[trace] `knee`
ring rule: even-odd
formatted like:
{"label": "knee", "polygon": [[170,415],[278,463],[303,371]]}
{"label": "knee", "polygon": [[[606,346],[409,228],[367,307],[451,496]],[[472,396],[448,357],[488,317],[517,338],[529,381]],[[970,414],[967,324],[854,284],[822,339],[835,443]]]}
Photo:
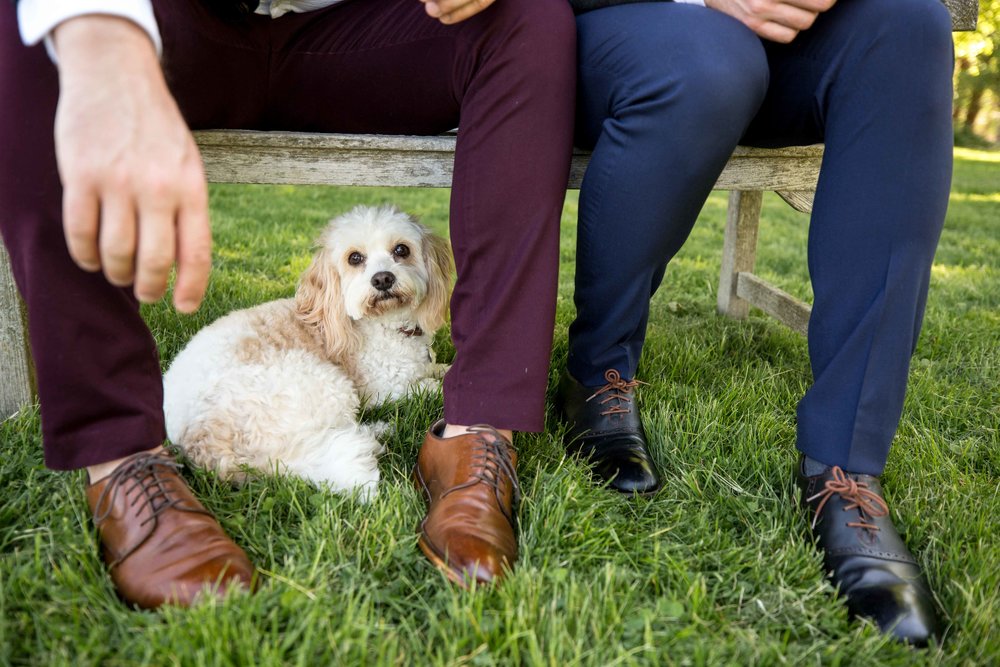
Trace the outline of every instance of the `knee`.
{"label": "knee", "polygon": [[952,62],[954,55],[954,47],[952,33],[952,19],[949,11],[943,3],[937,0],[911,0],[904,2],[896,1],[890,4],[897,5],[903,17],[898,29],[901,34],[908,35],[911,43],[918,46],[915,51],[926,53],[928,58],[935,58]]}
{"label": "knee", "polygon": [[575,19],[571,8],[566,0],[497,0],[493,7],[497,12],[497,19],[506,22],[512,22],[522,28],[534,28],[539,35],[548,35],[557,40],[575,36]]}
{"label": "knee", "polygon": [[922,42],[922,38],[935,38],[951,42],[952,23],[951,16],[945,4],[938,0],[880,0],[876,2],[868,1],[867,6],[878,15],[876,20],[893,25],[898,32],[909,35],[912,41]]}
{"label": "knee", "polygon": [[690,40],[673,53],[665,53],[661,38],[652,36],[639,46],[623,80],[621,106],[669,111],[672,119],[686,116],[687,125],[711,130],[723,127],[743,127],[752,119],[765,97],[769,81],[769,69],[766,55],[760,40],[742,26],[720,15],[718,39],[704,40]]}
{"label": "knee", "polygon": [[576,43],[576,23],[567,0],[498,0],[490,9],[491,28],[506,41],[511,57],[523,60],[531,70],[562,69],[575,67]]}
{"label": "knee", "polygon": [[905,56],[908,67],[916,67],[921,63],[943,58],[951,60],[953,49],[951,16],[946,6],[939,0],[865,0],[852,3],[844,3],[844,9],[849,8],[856,13],[851,22],[857,30],[865,29],[880,41],[892,44],[893,51]]}
{"label": "knee", "polygon": [[834,5],[841,12],[831,16],[833,31],[842,38],[846,82],[862,78],[874,84],[874,98],[898,105],[898,112],[912,118],[931,115],[950,138],[950,129],[943,127],[950,123],[950,109],[952,101],[953,51],[950,13],[939,0],[855,0]]}
{"label": "knee", "polygon": [[678,94],[693,99],[703,112],[709,115],[705,122],[717,125],[723,123],[746,124],[753,118],[764,99],[769,85],[770,73],[766,54],[759,39],[754,37],[699,45],[693,52],[689,62],[683,64],[685,72],[678,88]]}

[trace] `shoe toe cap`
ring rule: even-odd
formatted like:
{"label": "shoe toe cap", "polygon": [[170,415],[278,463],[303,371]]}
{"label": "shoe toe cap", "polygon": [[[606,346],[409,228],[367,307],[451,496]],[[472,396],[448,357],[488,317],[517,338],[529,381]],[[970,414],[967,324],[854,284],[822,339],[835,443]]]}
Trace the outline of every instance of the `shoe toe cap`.
{"label": "shoe toe cap", "polygon": [[850,591],[848,595],[848,607],[853,615],[870,618],[879,626],[880,630],[903,642],[918,646],[926,646],[932,638],[941,636],[939,621],[933,603],[925,591],[909,582],[899,581],[891,584],[861,588]]}
{"label": "shoe toe cap", "polygon": [[243,552],[208,557],[195,563],[173,563],[156,570],[147,571],[144,577],[124,569],[114,571],[113,575],[117,588],[126,599],[143,608],[156,608],[165,604],[188,607],[207,595],[222,599],[229,590],[251,592],[255,589],[256,579],[254,569]]}
{"label": "shoe toe cap", "polygon": [[655,467],[645,450],[630,446],[625,442],[625,446],[606,448],[602,451],[595,451],[591,457],[592,467],[595,474],[608,483],[610,487],[620,492],[645,494],[652,493],[659,489],[660,481]]}
{"label": "shoe toe cap", "polygon": [[427,556],[454,582],[464,587],[473,582],[480,584],[489,584],[497,582],[506,576],[516,558],[516,553],[510,549],[472,535],[465,534],[445,535],[444,543],[450,546],[446,552],[428,540],[424,534],[419,544]]}

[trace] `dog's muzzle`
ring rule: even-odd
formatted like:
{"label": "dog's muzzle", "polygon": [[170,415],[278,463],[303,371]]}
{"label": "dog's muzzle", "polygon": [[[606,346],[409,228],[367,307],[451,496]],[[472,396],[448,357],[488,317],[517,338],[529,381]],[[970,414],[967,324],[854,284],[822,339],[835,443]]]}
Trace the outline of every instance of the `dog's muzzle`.
{"label": "dog's muzzle", "polygon": [[394,274],[388,271],[381,271],[374,274],[371,279],[371,285],[380,292],[386,292],[393,287],[396,282],[396,278]]}

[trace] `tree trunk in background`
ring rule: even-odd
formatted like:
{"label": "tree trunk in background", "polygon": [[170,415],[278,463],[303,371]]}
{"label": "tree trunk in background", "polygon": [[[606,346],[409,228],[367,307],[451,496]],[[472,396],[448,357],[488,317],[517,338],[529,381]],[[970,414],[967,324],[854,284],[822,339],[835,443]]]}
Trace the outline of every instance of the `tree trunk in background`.
{"label": "tree trunk in background", "polygon": [[971,67],[971,62],[969,58],[960,56],[956,58],[955,67],[954,84],[956,97],[953,106],[953,120],[956,125],[959,123],[965,109],[962,98],[960,94],[964,73]]}
{"label": "tree trunk in background", "polygon": [[985,92],[985,86],[977,85],[978,81],[972,89],[966,110],[965,119],[965,126],[970,132],[974,130],[974,126],[982,107],[982,99]]}

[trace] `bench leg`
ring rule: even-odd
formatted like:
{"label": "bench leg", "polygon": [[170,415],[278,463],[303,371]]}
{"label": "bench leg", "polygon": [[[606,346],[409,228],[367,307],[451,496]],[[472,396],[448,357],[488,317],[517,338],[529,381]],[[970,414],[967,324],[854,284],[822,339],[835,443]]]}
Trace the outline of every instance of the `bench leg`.
{"label": "bench leg", "polygon": [[33,401],[34,396],[32,368],[22,303],[15,287],[10,265],[10,259],[2,243],[0,243],[0,379],[0,420],[8,418]]}
{"label": "bench leg", "polygon": [[757,242],[763,192],[759,191],[731,191],[730,195],[724,239],[717,307],[720,314],[737,319],[746,319],[750,304],[737,295],[738,276],[740,272],[752,273],[755,263]]}

